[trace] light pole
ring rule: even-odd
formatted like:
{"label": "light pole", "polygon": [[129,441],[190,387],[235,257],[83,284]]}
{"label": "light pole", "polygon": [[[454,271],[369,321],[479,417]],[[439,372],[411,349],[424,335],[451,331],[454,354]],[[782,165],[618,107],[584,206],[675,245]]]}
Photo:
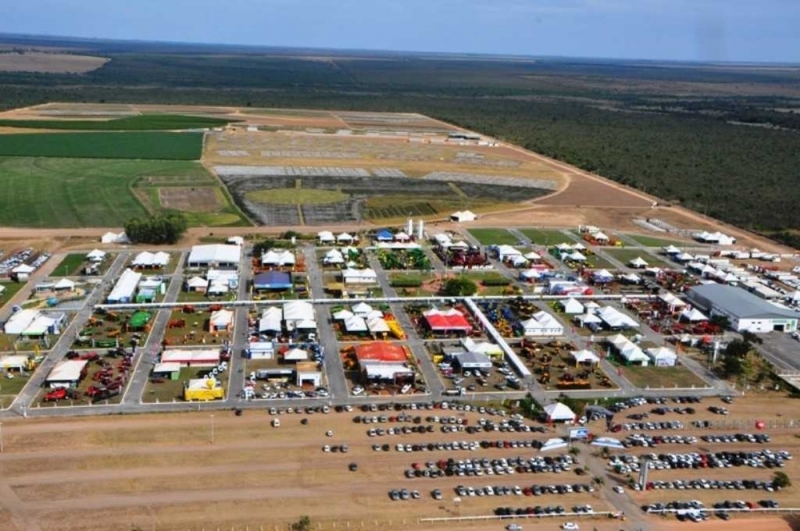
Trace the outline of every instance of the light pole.
{"label": "light pole", "polygon": [[211,444],[214,444],[214,430],[215,426],[214,419],[214,415],[212,414],[210,415],[211,425]]}

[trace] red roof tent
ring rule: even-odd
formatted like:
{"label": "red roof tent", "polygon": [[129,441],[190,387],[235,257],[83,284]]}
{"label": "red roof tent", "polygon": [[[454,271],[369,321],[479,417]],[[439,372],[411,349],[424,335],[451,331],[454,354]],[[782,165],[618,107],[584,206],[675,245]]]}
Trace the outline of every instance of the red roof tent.
{"label": "red roof tent", "polygon": [[363,344],[356,347],[356,356],[359,362],[368,361],[391,362],[406,362],[408,359],[406,351],[403,347],[392,343],[376,342]]}
{"label": "red roof tent", "polygon": [[472,331],[472,327],[462,313],[455,309],[451,309],[444,311],[434,309],[423,313],[424,318],[429,328],[433,331],[445,332],[454,330],[463,331],[468,333]]}

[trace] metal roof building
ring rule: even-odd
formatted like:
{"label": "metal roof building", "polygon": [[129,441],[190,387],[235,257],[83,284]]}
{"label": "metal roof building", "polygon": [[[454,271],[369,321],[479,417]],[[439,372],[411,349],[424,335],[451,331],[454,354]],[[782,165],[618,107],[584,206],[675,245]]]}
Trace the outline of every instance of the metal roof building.
{"label": "metal roof building", "polygon": [[791,332],[796,330],[799,314],[787,308],[773,304],[740,288],[713,283],[696,286],[688,290],[687,295],[688,300],[712,316],[721,315],[728,318],[732,329],[739,332],[746,331],[757,333],[762,333],[774,331]]}
{"label": "metal roof building", "polygon": [[209,245],[197,245],[192,247],[187,263],[189,268],[214,267],[226,269],[238,268],[239,262],[241,258],[241,247],[234,245],[211,244]]}

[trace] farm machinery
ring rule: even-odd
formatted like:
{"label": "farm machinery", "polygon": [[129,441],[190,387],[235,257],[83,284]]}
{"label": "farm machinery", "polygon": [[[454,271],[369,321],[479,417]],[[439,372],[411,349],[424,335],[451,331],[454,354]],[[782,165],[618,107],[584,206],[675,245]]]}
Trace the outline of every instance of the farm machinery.
{"label": "farm machinery", "polygon": [[435,252],[438,257],[442,260],[446,267],[462,267],[466,269],[477,268],[481,268],[490,264],[487,254],[481,251],[480,247],[472,247],[465,249],[436,247]]}

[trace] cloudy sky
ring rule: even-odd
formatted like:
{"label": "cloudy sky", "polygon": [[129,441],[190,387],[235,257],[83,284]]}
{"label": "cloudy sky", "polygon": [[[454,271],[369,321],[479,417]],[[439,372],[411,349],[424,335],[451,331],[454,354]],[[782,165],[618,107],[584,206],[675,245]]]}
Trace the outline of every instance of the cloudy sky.
{"label": "cloudy sky", "polygon": [[569,56],[580,57],[787,62],[800,62],[800,0],[257,0],[8,0],[0,17],[0,32],[104,38],[323,48]]}

